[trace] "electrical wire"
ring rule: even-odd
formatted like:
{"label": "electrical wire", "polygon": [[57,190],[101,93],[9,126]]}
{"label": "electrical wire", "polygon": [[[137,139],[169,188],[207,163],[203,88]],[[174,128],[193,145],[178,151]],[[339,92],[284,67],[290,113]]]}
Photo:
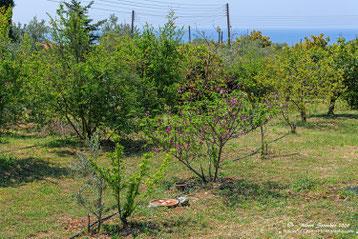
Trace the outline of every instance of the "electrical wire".
{"label": "electrical wire", "polygon": [[[118,9],[119,8],[123,8],[123,6],[130,7],[134,7],[138,8],[134,10],[145,11],[151,10],[151,12],[154,13],[161,13],[164,11],[168,12],[169,10],[173,10],[177,13],[183,17],[190,17],[194,15],[198,16],[202,16],[203,15],[208,16],[208,14],[216,14],[214,15],[221,14],[221,15],[225,14],[225,12],[223,8],[223,5],[222,7],[203,11],[202,8],[200,11],[192,10],[185,10],[172,7],[157,7],[154,5],[143,5],[143,6],[135,4],[120,3],[109,0],[100,0],[98,1],[111,3],[120,5],[122,6],[116,6],[105,4],[98,3],[94,2],[94,4]],[[124,1],[122,2],[126,2],[130,3],[130,1]],[[153,12],[152,10],[156,11],[157,12]]]}
{"label": "electrical wire", "polygon": [[[177,24],[182,25],[192,25],[201,26],[209,24],[226,25],[226,11],[224,11],[224,5],[206,5],[186,4],[163,2],[161,1],[141,0],[148,3],[137,2],[126,0],[116,1],[118,0],[97,0],[101,2],[100,4],[96,0],[92,9],[106,12],[129,15],[133,14],[125,7],[131,7],[135,12],[135,20],[151,18],[151,23],[162,23],[170,10],[174,10]],[[231,16],[231,25],[235,25],[240,27],[255,26],[253,27],[263,26],[267,27],[271,26],[278,27],[287,27],[321,26],[337,26],[358,25],[358,15],[341,15],[291,16],[235,16]],[[196,12],[195,7],[210,7],[207,9],[201,9]],[[50,2],[63,3],[59,0],[46,0]],[[184,6],[190,8],[190,10],[183,10]],[[169,6],[160,5],[158,4],[166,4]],[[83,1],[84,2],[91,3],[87,0]],[[112,5],[106,3],[116,4]]]}
{"label": "electrical wire", "polygon": [[218,5],[214,8],[206,5],[203,5],[195,7],[189,6],[191,5],[176,6],[172,4],[163,5],[159,5],[151,3],[152,4],[145,3],[141,3],[125,0],[121,0],[120,2],[115,0],[97,0],[93,2],[99,1],[116,4],[119,5],[127,5],[143,7],[149,7],[166,8],[171,7],[169,8],[185,9],[189,9],[197,10],[194,8],[197,8],[201,10],[207,8],[210,10],[224,9],[224,5]]}
{"label": "electrical wire", "polygon": [[185,6],[192,7],[218,7],[222,5],[220,4],[189,4],[177,3],[169,2],[165,2],[154,0],[143,0],[141,1],[152,3],[168,4],[171,5]]}
{"label": "electrical wire", "polygon": [[[117,8],[113,8],[113,6],[95,3],[94,4],[101,6],[108,7],[112,7],[112,9],[100,7],[91,7],[92,9],[106,11],[111,12],[131,14],[131,12],[122,10],[123,9],[118,10]],[[195,14],[197,15],[175,15],[176,17],[181,18],[194,19],[192,20],[198,19],[207,18],[211,16],[206,16]],[[157,13],[146,13],[142,12],[143,10],[139,11],[136,11],[136,14],[142,14],[147,16],[156,17],[163,17],[167,15],[167,12]],[[46,1],[53,2],[62,3],[62,2],[54,0],[48,0]],[[223,14],[217,14],[217,16],[226,16]],[[85,1],[82,2],[90,3],[91,2]]]}

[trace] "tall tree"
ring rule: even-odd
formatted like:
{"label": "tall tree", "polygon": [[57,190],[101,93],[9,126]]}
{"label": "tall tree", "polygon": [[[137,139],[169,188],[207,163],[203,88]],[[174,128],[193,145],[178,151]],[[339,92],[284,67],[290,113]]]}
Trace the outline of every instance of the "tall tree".
{"label": "tall tree", "polygon": [[347,43],[344,38],[340,38],[337,42],[330,47],[330,51],[333,57],[334,61],[334,65],[337,70],[343,70],[344,86],[346,87],[346,92],[335,92],[332,96],[330,101],[330,105],[328,113],[330,115],[334,114],[335,106],[337,99],[342,96],[348,103],[351,107],[357,109],[358,107],[358,66],[357,41],[352,41]]}
{"label": "tall tree", "polygon": [[137,101],[135,97],[135,87],[131,87],[131,83],[137,79],[133,73],[131,56],[127,53],[130,42],[124,41],[110,48],[105,41],[91,45],[92,32],[87,29],[88,17],[80,6],[73,11],[66,9],[61,3],[57,19],[52,18],[51,23],[52,42],[49,48],[32,55],[28,61],[28,74],[32,76],[29,80],[28,93],[39,116],[45,112],[44,119],[66,119],[81,139],[90,138],[99,127],[109,127],[121,132],[130,130],[130,120],[132,116],[131,112],[137,107],[133,106]]}
{"label": "tall tree", "polygon": [[103,20],[93,24],[93,19],[88,18],[88,12],[89,10],[92,6],[94,2],[95,1],[91,1],[88,5],[84,6],[82,6],[80,1],[76,0],[71,0],[71,2],[67,3],[68,2],[64,2],[65,7],[67,8],[64,12],[65,14],[76,13],[77,17],[84,20],[83,25],[85,32],[89,35],[90,43],[91,44],[95,43],[98,39],[99,37],[98,32],[100,29],[101,25],[103,25],[106,21],[107,20]]}
{"label": "tall tree", "polygon": [[[130,24],[122,23],[118,23],[118,17],[113,14],[111,14],[108,20],[105,22],[101,28],[101,34],[102,36],[106,36],[111,35],[112,37],[116,37],[131,36],[131,26]],[[135,27],[134,29],[134,33],[136,36],[139,32],[139,29]]]}
{"label": "tall tree", "polygon": [[22,84],[21,80],[22,74],[22,64],[21,53],[16,53],[10,50],[9,45],[10,40],[8,35],[10,27],[9,19],[11,18],[11,8],[6,9],[3,5],[0,9],[0,131],[4,128],[8,126],[12,123],[18,121],[19,117],[19,114],[22,110],[21,101],[22,103]]}
{"label": "tall tree", "polygon": [[[1,0],[0,3],[0,8],[4,7],[5,8],[5,12],[10,8],[12,9],[15,5],[14,0]],[[11,14],[9,18],[8,17],[8,21],[9,25],[11,25],[12,19],[12,11],[11,9]],[[10,28],[9,34],[10,38],[13,38],[12,29]]]}
{"label": "tall tree", "polygon": [[[13,0],[1,0],[0,3],[0,8],[5,7],[5,11],[9,9],[9,8],[13,8],[15,5]],[[11,18],[7,21],[9,21],[10,24],[12,19],[13,18]]]}
{"label": "tall tree", "polygon": [[46,24],[45,20],[43,20],[39,21],[36,16],[27,24],[22,25],[21,23],[15,24],[12,26],[13,34],[13,41],[17,43],[20,43],[24,41],[25,35],[26,34],[29,38],[30,39],[33,46],[38,46],[37,42],[38,43],[41,43],[45,41],[49,32],[49,28]]}

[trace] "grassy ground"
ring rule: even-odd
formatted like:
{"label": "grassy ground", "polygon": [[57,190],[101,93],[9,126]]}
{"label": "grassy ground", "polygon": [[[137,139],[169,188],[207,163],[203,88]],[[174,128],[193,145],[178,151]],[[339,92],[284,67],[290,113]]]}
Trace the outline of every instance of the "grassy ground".
{"label": "grassy ground", "polygon": [[[196,184],[188,196],[191,206],[172,209],[157,209],[141,207],[132,219],[132,233],[126,237],[149,238],[358,238],[358,160],[358,111],[350,111],[333,118],[317,115],[309,119],[307,124],[298,126],[298,135],[289,135],[269,146],[269,154],[264,160],[258,155],[235,162],[231,161],[247,154],[259,146],[259,132],[253,133],[231,144],[225,152],[226,160],[220,175],[220,183],[205,185]],[[83,178],[76,176],[71,166],[82,146],[78,144],[74,138],[61,138],[57,136],[39,136],[35,133],[19,131],[5,136],[0,144],[0,152],[9,157],[0,166],[0,238],[64,238],[74,234],[86,226],[87,220],[86,211],[74,202],[72,195],[82,186]],[[162,180],[156,192],[156,197],[173,197],[180,193],[172,186],[176,181],[192,180],[193,176],[181,165],[173,161],[169,169],[168,175]],[[118,218],[107,221],[102,234],[92,238],[120,238],[124,236],[120,231]],[[268,126],[268,139],[274,139],[288,132],[287,126],[276,120]],[[134,161],[139,159],[140,153],[129,155]],[[159,161],[164,155],[156,155],[154,161]],[[342,230],[334,233],[326,230]]]}

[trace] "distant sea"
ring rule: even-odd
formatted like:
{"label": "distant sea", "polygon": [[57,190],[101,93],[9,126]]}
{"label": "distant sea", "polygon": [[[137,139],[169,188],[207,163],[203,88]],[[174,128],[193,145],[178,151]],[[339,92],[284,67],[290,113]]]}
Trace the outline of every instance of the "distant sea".
{"label": "distant sea", "polygon": [[[279,43],[286,43],[289,45],[295,44],[304,39],[305,36],[310,37],[312,34],[317,36],[323,33],[325,37],[329,36],[330,40],[329,44],[336,42],[338,38],[343,37],[348,41],[356,39],[358,36],[358,29],[254,29],[261,31],[264,36],[269,36],[272,42]],[[218,33],[213,29],[199,29],[200,32],[205,30],[205,35],[210,38],[214,40],[218,40]],[[244,35],[250,33],[253,29],[237,29],[233,31],[234,39],[238,36]],[[192,38],[193,40],[198,33],[196,29],[192,29]],[[187,42],[189,37],[188,31],[185,31],[184,37],[184,41]],[[227,39],[227,34],[225,29],[223,29],[224,33],[224,41],[228,40]]]}

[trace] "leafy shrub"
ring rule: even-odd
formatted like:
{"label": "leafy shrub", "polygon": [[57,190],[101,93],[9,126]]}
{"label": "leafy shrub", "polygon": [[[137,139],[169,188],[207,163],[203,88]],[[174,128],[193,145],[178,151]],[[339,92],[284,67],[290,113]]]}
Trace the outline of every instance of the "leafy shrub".
{"label": "leafy shrub", "polygon": [[[117,210],[124,227],[128,227],[128,219],[133,213],[139,204],[138,203],[137,199],[141,194],[145,196],[152,190],[154,185],[163,177],[166,168],[169,161],[169,156],[166,157],[156,173],[150,174],[149,161],[153,155],[147,154],[145,155],[141,163],[136,166],[136,170],[132,167],[128,166],[123,154],[123,148],[119,143],[119,137],[115,136],[116,148],[114,152],[108,154],[111,161],[110,163],[110,167],[101,166],[94,160],[90,158],[89,161],[93,170],[100,175],[110,188],[116,201]],[[142,186],[146,186],[146,190],[144,194],[143,192]]]}

